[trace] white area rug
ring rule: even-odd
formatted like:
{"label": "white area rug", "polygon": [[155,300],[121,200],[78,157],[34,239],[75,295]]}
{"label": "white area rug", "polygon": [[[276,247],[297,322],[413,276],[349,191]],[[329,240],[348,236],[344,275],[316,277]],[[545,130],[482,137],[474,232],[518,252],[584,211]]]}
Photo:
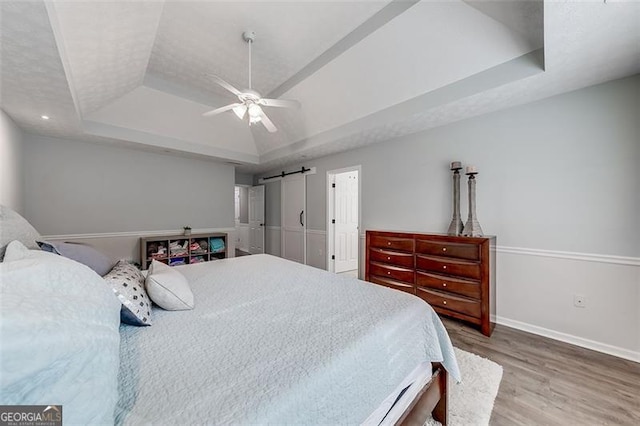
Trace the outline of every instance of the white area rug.
{"label": "white area rug", "polygon": [[[456,355],[462,376],[462,383],[456,383],[449,375],[449,426],[484,426],[488,425],[503,373],[503,368],[496,363],[480,356],[455,348]],[[431,419],[425,425],[440,425],[440,423]]]}

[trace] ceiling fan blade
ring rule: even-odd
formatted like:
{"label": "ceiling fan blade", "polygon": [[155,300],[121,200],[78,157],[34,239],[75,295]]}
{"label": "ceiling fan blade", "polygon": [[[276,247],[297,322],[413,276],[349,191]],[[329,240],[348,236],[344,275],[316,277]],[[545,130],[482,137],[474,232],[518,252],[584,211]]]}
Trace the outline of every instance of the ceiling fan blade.
{"label": "ceiling fan blade", "polygon": [[261,116],[261,121],[265,128],[271,133],[275,132],[278,130],[277,129],[273,123],[264,112],[265,111],[261,111],[260,118]]}
{"label": "ceiling fan blade", "polygon": [[203,116],[207,117],[219,114],[227,111],[244,104],[238,103],[234,103],[229,105],[228,105],[209,111],[204,113]]}
{"label": "ceiling fan blade", "polygon": [[230,92],[237,96],[241,95],[241,91],[236,88],[229,83],[224,80],[216,75],[212,74],[207,75],[212,78],[216,83]]}
{"label": "ceiling fan blade", "polygon": [[277,107],[298,108],[301,106],[300,102],[294,100],[290,100],[270,99],[263,98],[258,102],[262,105],[270,107]]}

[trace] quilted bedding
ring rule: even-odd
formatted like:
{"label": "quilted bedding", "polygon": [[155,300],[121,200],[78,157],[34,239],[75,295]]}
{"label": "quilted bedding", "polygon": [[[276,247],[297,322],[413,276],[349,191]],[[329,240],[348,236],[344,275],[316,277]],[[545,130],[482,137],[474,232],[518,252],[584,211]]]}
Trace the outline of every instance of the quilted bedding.
{"label": "quilted bedding", "polygon": [[262,423],[281,424],[358,424],[365,420],[418,364],[425,361],[441,361],[455,380],[461,379],[450,341],[442,324],[430,306],[414,296],[267,255],[253,255],[237,258],[177,267],[187,278],[193,290],[196,306],[193,311],[153,311],[154,325],[146,328],[121,326],[121,361],[116,422],[120,424],[156,423],[161,424],[209,423],[214,424]]}

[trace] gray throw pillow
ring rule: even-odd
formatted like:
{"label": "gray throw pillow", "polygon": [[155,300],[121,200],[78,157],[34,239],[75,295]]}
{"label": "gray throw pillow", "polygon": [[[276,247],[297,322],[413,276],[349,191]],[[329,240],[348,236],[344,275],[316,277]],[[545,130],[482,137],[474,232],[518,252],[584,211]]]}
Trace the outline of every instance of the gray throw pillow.
{"label": "gray throw pillow", "polygon": [[91,246],[79,243],[61,242],[49,242],[37,241],[38,244],[42,250],[54,253],[76,261],[87,266],[96,272],[98,275],[103,276],[110,272],[115,263],[110,258]]}
{"label": "gray throw pillow", "polygon": [[40,235],[26,219],[10,208],[0,204],[0,261],[3,260],[5,251],[7,246],[11,241],[18,240],[25,246],[30,249],[37,249],[38,247],[36,240],[40,239]]}

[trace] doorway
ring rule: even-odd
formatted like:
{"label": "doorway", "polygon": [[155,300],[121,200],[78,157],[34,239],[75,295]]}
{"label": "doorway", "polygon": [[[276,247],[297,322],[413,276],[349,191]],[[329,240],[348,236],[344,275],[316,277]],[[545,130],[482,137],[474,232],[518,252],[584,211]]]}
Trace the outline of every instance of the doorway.
{"label": "doorway", "polygon": [[242,185],[235,185],[235,216],[236,238],[236,255],[257,254],[264,253],[264,218],[265,212],[264,189],[263,185],[254,186]]}
{"label": "doorway", "polygon": [[327,171],[327,178],[327,271],[338,273],[358,274],[359,266],[359,232],[361,219],[361,202],[360,198],[361,188],[361,166],[354,166],[349,168]]}
{"label": "doorway", "polygon": [[236,240],[236,251],[237,255],[242,255],[249,252],[249,244],[248,201],[248,186],[240,185],[235,185],[235,218]]}

